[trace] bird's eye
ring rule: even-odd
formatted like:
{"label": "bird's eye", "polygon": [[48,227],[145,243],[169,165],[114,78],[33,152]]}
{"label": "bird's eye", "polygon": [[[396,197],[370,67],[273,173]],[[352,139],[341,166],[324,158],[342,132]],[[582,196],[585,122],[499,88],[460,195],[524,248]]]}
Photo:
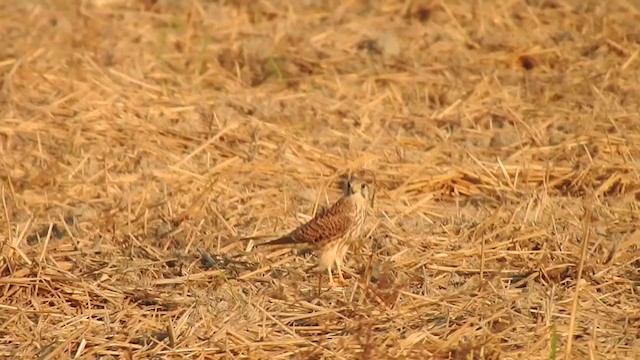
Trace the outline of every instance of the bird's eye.
{"label": "bird's eye", "polygon": [[363,185],[362,183],[361,188],[363,191],[366,187],[366,185],[364,184]]}

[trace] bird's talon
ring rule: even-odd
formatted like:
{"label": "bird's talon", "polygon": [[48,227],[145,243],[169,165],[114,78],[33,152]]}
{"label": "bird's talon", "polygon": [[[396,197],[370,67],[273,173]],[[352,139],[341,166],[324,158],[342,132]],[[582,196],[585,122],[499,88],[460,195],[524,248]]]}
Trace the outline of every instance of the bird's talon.
{"label": "bird's talon", "polygon": [[339,278],[329,283],[329,290],[330,290],[338,288],[342,288],[348,285],[349,284],[348,281],[343,278]]}

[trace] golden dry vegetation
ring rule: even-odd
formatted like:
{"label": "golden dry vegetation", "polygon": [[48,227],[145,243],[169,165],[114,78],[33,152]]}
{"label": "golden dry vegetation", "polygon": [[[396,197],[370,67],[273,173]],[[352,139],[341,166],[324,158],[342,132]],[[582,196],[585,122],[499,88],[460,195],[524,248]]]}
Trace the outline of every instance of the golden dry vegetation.
{"label": "golden dry vegetation", "polygon": [[[638,224],[640,133],[640,5],[633,0],[397,1],[359,1],[51,0],[0,2],[0,214],[0,356],[19,359],[118,358],[205,359],[638,359],[640,355],[640,235]],[[340,196],[338,184],[349,176],[366,179],[377,190],[367,237],[346,256],[346,285],[317,293],[318,276],[313,255],[282,248],[253,248],[239,237],[282,235]]]}

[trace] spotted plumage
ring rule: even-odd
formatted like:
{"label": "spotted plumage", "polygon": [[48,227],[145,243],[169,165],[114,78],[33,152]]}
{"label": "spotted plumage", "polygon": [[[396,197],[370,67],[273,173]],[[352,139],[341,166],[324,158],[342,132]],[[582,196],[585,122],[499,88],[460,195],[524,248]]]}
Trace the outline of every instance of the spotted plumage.
{"label": "spotted plumage", "polygon": [[331,207],[318,213],[313,219],[280,238],[260,245],[284,245],[303,244],[311,246],[319,253],[319,268],[328,270],[330,283],[333,284],[332,268],[335,263],[340,279],[344,281],[341,268],[342,259],[346,253],[351,242],[362,235],[367,209],[370,199],[368,184],[352,182],[348,182],[343,196]]}

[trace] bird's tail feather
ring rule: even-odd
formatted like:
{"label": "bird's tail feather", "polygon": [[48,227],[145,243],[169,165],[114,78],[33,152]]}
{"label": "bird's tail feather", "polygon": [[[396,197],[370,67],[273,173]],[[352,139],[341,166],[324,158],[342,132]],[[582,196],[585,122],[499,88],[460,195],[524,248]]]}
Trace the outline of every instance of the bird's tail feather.
{"label": "bird's tail feather", "polygon": [[298,243],[295,238],[294,238],[290,235],[286,235],[282,237],[265,243],[257,244],[254,246],[259,247],[263,246],[280,245],[285,245],[294,244]]}

